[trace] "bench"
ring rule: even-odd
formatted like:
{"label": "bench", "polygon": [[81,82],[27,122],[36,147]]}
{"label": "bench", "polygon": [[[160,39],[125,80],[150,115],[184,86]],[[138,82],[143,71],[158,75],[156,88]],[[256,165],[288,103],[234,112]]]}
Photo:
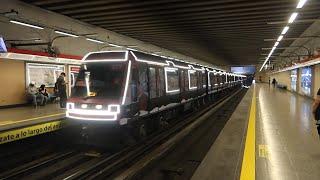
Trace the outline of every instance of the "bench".
{"label": "bench", "polygon": [[277,84],[277,88],[282,89],[287,89],[287,85],[281,84]]}

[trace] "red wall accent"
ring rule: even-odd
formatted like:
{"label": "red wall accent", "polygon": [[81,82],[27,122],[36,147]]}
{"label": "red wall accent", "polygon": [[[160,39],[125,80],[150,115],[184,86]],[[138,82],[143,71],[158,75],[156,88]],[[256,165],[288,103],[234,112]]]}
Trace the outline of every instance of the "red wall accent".
{"label": "red wall accent", "polygon": [[[10,48],[9,47],[8,52],[16,53],[27,54],[34,55],[43,56],[50,57],[50,55],[49,54],[45,52],[41,52],[29,50],[21,49],[14,48]],[[70,59],[81,60],[82,58],[81,56],[69,55],[63,54],[59,54],[58,57],[61,58],[66,58]]]}

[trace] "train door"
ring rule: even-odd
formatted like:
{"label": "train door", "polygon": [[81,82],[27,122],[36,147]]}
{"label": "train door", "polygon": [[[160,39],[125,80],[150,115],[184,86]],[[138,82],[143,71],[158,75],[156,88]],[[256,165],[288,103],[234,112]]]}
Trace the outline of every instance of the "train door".
{"label": "train door", "polygon": [[76,79],[78,75],[80,70],[80,66],[78,66],[70,65],[68,71],[69,69],[68,73],[69,71],[69,86],[68,90],[69,96],[71,95],[73,87],[74,87]]}

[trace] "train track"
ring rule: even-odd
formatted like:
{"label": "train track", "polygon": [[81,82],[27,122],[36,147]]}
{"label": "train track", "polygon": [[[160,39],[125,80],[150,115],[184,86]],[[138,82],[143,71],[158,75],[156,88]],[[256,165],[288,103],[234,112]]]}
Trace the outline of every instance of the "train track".
{"label": "train track", "polygon": [[[171,137],[175,136],[185,128],[207,112],[212,108],[218,106],[222,102],[227,101],[225,100],[232,97],[230,96],[226,96],[215,103],[205,108],[182,121],[178,121],[173,127],[165,131],[160,132],[149,137],[142,141],[130,146],[124,148],[117,152],[98,152],[88,153],[88,149],[84,150],[82,149],[78,150],[72,149],[63,150],[53,153],[47,155],[26,163],[17,165],[15,168],[0,173],[0,179],[69,179],[107,179],[113,177],[126,169],[164,143],[168,141]],[[234,97],[239,91],[232,93]]]}

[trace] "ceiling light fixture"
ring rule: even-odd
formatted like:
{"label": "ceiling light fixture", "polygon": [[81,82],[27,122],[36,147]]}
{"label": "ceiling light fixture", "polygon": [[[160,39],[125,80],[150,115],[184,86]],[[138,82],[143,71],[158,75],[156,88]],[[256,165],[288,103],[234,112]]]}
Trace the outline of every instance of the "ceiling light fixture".
{"label": "ceiling light fixture", "polygon": [[307,1],[308,0],[300,0],[296,8],[298,9],[302,8]]}
{"label": "ceiling light fixture", "polygon": [[107,44],[114,47],[122,47],[122,46],[110,43]]}
{"label": "ceiling light fixture", "polygon": [[86,40],[97,43],[102,44],[105,42],[98,40],[90,38],[86,38]]}
{"label": "ceiling light fixture", "polygon": [[289,29],[289,26],[285,26],[281,33],[282,35],[286,34]]}
{"label": "ceiling light fixture", "polygon": [[289,19],[288,22],[289,24],[294,22],[294,21],[296,18],[298,14],[299,13],[296,12],[292,13],[292,14]]}
{"label": "ceiling light fixture", "polygon": [[276,43],[275,41],[274,47],[277,47],[279,44],[278,40]]}
{"label": "ceiling light fixture", "polygon": [[279,42],[283,39],[283,35],[280,35],[277,40]]}
{"label": "ceiling light fixture", "polygon": [[55,33],[67,36],[74,37],[80,37],[77,35],[73,34],[61,31],[57,30],[55,30]]}
{"label": "ceiling light fixture", "polygon": [[134,51],[138,51],[138,50],[131,48],[125,48],[128,50]]}
{"label": "ceiling light fixture", "polygon": [[34,28],[38,29],[42,29],[40,30],[44,29],[44,28],[40,26],[34,25],[19,21],[14,20],[10,20],[10,22],[16,24],[25,26]]}

